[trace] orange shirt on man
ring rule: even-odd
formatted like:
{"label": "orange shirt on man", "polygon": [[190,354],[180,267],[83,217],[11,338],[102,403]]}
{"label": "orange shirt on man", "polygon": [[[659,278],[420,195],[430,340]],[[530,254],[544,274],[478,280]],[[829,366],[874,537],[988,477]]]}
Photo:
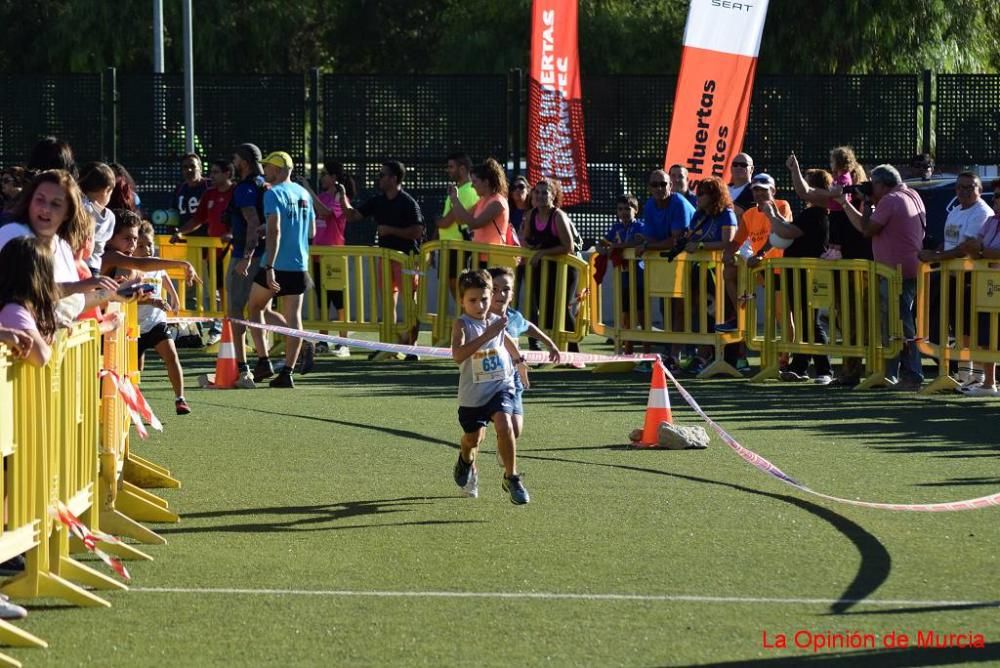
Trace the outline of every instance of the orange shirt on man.
{"label": "orange shirt on man", "polygon": [[[755,206],[746,210],[741,216],[733,243],[737,249],[742,246],[748,238],[754,255],[758,254],[767,242],[771,232],[771,221],[769,216]],[[791,209],[787,201],[775,199],[774,203],[779,215],[788,222],[792,221],[792,214]],[[778,258],[783,256],[784,249],[771,247],[763,258]]]}

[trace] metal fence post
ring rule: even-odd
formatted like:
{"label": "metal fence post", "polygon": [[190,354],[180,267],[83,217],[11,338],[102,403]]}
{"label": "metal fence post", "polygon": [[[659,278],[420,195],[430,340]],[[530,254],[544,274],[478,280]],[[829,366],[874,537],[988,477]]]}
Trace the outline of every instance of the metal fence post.
{"label": "metal fence post", "polygon": [[312,68],[309,73],[309,92],[310,134],[309,139],[310,161],[310,169],[313,188],[318,191],[320,187],[319,182],[319,148],[320,144],[319,125],[319,98],[320,72],[319,68]]}
{"label": "metal fence post", "polygon": [[103,107],[101,115],[101,130],[102,134],[101,149],[102,159],[107,162],[118,162],[118,125],[117,110],[118,96],[116,67],[109,67],[104,70],[104,81],[102,87],[102,97]]}
{"label": "metal fence post", "polygon": [[932,101],[932,71],[928,69],[923,71],[923,90],[922,109],[923,115],[921,145],[921,152],[931,154],[932,138],[932,122],[931,118],[933,102]]}
{"label": "metal fence post", "polygon": [[511,88],[509,121],[511,125],[511,140],[512,144],[510,152],[513,162],[512,174],[516,176],[521,174],[522,138],[522,109],[523,71],[518,68],[510,70],[509,79]]}

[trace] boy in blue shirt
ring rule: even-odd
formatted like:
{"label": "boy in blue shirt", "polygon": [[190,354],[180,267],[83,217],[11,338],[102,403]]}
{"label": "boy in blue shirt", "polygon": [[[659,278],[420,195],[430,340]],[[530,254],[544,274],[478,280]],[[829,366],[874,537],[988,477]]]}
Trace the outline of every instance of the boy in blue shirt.
{"label": "boy in blue shirt", "polygon": [[[492,300],[490,306],[490,313],[507,318],[506,332],[516,343],[523,334],[542,342],[549,352],[550,362],[559,363],[560,351],[549,336],[515,309],[509,307],[515,293],[515,272],[510,267],[493,267],[488,269],[492,279]],[[520,374],[514,374],[514,390],[513,421],[514,435],[519,438],[523,433],[523,395],[525,387]],[[527,375],[526,365],[523,372]]]}
{"label": "boy in blue shirt", "polygon": [[[628,263],[622,258],[622,249],[639,247],[646,229],[644,222],[636,219],[638,208],[637,198],[629,192],[616,198],[616,213],[618,220],[598,243],[598,253],[610,255],[610,261],[621,274],[622,326],[630,329],[630,284],[631,274]],[[644,304],[643,300],[644,282],[644,264],[640,261],[636,261],[635,277],[637,300],[637,324],[644,323]],[[632,342],[627,341],[623,345],[625,354],[633,354]]]}

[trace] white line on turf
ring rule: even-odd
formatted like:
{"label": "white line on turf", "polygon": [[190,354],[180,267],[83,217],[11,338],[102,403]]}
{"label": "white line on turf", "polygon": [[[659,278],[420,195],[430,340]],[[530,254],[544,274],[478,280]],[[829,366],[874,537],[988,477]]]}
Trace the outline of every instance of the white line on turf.
{"label": "white line on turf", "polygon": [[279,596],[358,597],[395,598],[457,598],[607,601],[667,602],[766,604],[817,604],[821,605],[850,604],[880,606],[905,606],[948,607],[972,606],[979,607],[1000,607],[1000,600],[986,601],[936,600],[795,598],[719,596],[711,596],[672,594],[597,594],[541,592],[472,592],[450,591],[385,591],[337,590],[259,589],[224,588],[190,588],[174,587],[150,588],[132,587],[129,591],[147,593],[207,594]]}

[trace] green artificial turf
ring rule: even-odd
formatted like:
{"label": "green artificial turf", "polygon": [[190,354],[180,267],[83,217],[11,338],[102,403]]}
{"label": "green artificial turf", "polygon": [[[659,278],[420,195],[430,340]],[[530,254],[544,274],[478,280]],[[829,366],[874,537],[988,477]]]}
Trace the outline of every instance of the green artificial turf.
{"label": "green artificial turf", "polygon": [[[526,399],[526,429],[517,449],[532,503],[516,508],[502,494],[493,435],[485,442],[480,463],[480,499],[461,498],[451,476],[460,431],[456,419],[456,368],[443,361],[369,363],[359,351],[347,361],[320,355],[317,371],[296,378],[296,390],[212,391],[198,389],[194,378],[215,364],[210,355],[183,352],[192,415],[177,418],[161,362],[152,359],[141,388],[166,426],[135,452],[172,470],[184,488],[157,491],[182,517],[180,524],[153,526],[170,544],[143,547],[156,561],[130,563],[133,592],[105,593],[112,609],[74,609],[51,600],[29,602],[30,617],[19,625],[50,641],[49,650],[5,650],[28,665],[165,665],[648,666],[717,663],[770,666],[825,662],[878,666],[1000,662],[1000,508],[958,513],[903,513],[852,507],[809,497],[745,464],[716,437],[707,451],[637,451],[624,446],[629,430],[642,425],[649,378],[638,373],[605,375],[569,369],[538,370]],[[969,498],[1000,491],[999,403],[986,400],[776,384],[753,386],[742,380],[683,381],[706,411],[743,443],[817,491],[850,498],[911,504]],[[878,650],[808,650],[764,648],[761,636],[800,631],[874,633],[880,638]],[[920,630],[983,634],[987,647],[969,650],[884,650],[885,634]],[[698,419],[671,390],[675,421],[698,425]]]}

